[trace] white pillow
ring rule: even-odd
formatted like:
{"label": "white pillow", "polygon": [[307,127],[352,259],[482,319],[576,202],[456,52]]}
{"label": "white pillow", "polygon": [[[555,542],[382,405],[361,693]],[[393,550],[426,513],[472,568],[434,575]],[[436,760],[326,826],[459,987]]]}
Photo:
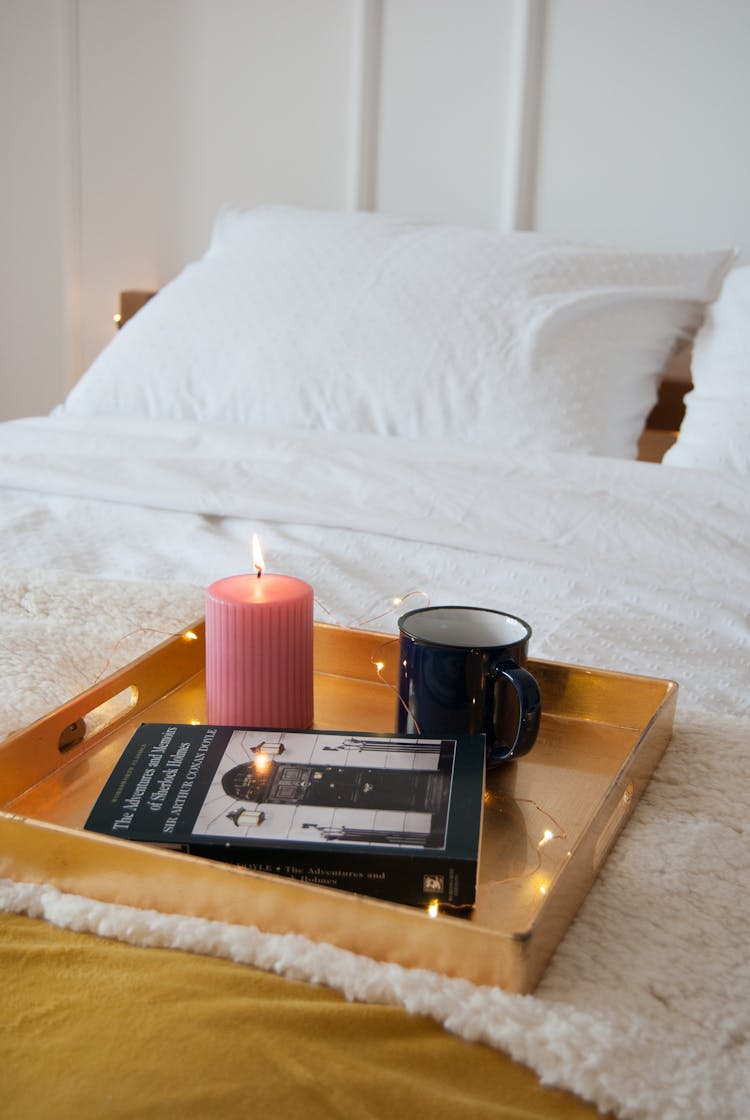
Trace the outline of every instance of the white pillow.
{"label": "white pillow", "polygon": [[707,310],[705,321],[695,339],[692,358],[692,376],[694,388],[685,396],[686,412],[677,442],[666,454],[663,461],[671,465],[735,471],[750,476],[750,266],[742,266],[729,272],[718,300]]}
{"label": "white pillow", "polygon": [[337,213],[265,206],[218,220],[208,253],[167,286],[114,338],[61,406],[62,413],[79,416],[107,413],[327,430],[462,439],[498,448],[520,446],[636,457],[638,438],[656,395],[656,381],[676,339],[693,333],[732,260],[732,253],[646,254],[563,243],[535,233],[496,234],[481,230],[423,224],[371,213]]}

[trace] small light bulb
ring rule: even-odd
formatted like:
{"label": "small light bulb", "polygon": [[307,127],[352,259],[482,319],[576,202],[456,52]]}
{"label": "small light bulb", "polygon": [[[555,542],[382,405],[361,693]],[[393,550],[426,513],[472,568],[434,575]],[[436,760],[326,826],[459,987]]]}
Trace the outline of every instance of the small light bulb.
{"label": "small light bulb", "polygon": [[375,664],[376,669],[379,673],[380,672],[384,669],[384,662],[378,660]]}
{"label": "small light bulb", "polygon": [[198,637],[193,630],[189,630],[184,632],[182,636],[184,641],[193,641],[198,640]]}

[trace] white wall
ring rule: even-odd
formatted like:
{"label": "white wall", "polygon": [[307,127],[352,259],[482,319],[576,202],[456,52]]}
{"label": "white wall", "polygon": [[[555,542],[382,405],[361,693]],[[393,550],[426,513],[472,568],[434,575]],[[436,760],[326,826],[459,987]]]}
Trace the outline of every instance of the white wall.
{"label": "white wall", "polygon": [[534,218],[539,229],[640,247],[673,250],[713,248],[736,245],[750,251],[750,147],[747,143],[750,103],[750,4],[743,0],[552,0],[548,7],[546,60],[541,110],[543,123]]}
{"label": "white wall", "polygon": [[206,247],[213,218],[221,205],[250,205],[269,200],[338,208],[344,205],[349,88],[349,44],[350,6],[346,0],[131,0],[80,0],[80,104],[83,199],[82,272],[87,316],[83,355],[86,366],[108,338],[119,289],[160,286]]}
{"label": "white wall", "polygon": [[78,235],[75,174],[77,143],[73,129],[75,88],[73,62],[75,29],[70,5],[63,0],[0,0],[0,247],[0,418],[47,411],[58,402],[68,385],[69,370],[80,369],[79,298],[79,271],[76,258]]}
{"label": "white wall", "polygon": [[4,260],[0,283],[0,418],[49,410],[112,335],[119,290],[162,285],[205,248],[217,209],[275,201],[330,208],[372,207],[428,219],[505,229],[526,228],[634,246],[671,249],[750,244],[750,151],[743,141],[750,83],[742,52],[750,39],[750,5],[743,0],[0,0],[0,123],[4,171],[0,184]]}
{"label": "white wall", "polygon": [[503,153],[507,144],[513,5],[492,0],[474,0],[468,5],[449,0],[394,0],[384,10],[378,161],[376,176],[376,205],[381,210],[418,216],[431,221],[456,221],[471,225],[494,227],[499,223],[503,191]]}

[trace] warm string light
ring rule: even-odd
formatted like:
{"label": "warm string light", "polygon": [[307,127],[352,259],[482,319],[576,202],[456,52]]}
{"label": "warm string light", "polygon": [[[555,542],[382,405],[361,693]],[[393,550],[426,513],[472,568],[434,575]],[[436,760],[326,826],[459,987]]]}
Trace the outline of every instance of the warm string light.
{"label": "warm string light", "polygon": [[325,613],[331,621],[331,624],[338,626],[340,624],[332,613],[323,602],[316,597],[314,599],[315,606],[317,607]]}
{"label": "warm string light", "polygon": [[430,599],[428,594],[421,590],[416,589],[408,592],[402,596],[395,596],[386,610],[378,614],[365,619],[356,624],[360,627],[364,627],[380,620],[388,616],[394,610],[399,609],[410,599],[416,596],[424,599],[424,606],[430,606]]}
{"label": "warm string light", "polygon": [[370,656],[370,662],[374,667],[378,680],[392,691],[412,721],[415,731],[418,735],[422,734],[420,725],[413,713],[402,697],[398,688],[390,681],[383,676],[383,671],[386,667],[386,663],[382,658],[383,652],[386,648],[398,644],[399,639],[395,637],[389,637],[377,646]]}
{"label": "warm string light", "polygon": [[448,914],[453,913],[462,916],[466,916],[467,912],[472,908],[468,905],[461,905],[453,904],[443,900],[432,899],[425,908],[428,917],[433,919],[437,918],[440,914]]}
{"label": "warm string light", "polygon": [[[105,726],[114,718],[113,708],[120,702],[120,711],[126,695],[128,708],[133,706],[139,692],[131,685],[116,696],[112,696],[91,710],[63,731],[60,742],[70,732],[74,732],[74,737],[66,741],[66,749],[79,743],[88,735],[91,728]],[[85,690],[87,691],[99,684],[111,668],[118,649],[128,640],[138,635],[147,634],[154,634],[164,638],[175,638],[179,632],[177,624],[171,629],[167,630],[151,627],[137,627],[120,636],[111,647],[108,655],[100,671],[91,679],[75,661],[71,661],[72,668],[86,681]],[[191,629],[185,629],[179,635],[184,642],[198,641],[198,635]],[[190,723],[199,724],[199,720],[191,718]],[[104,725],[100,722],[104,718]]]}
{"label": "warm string light", "polygon": [[325,613],[333,625],[362,629],[391,615],[395,610],[399,610],[408,600],[416,596],[423,598],[426,606],[430,606],[430,596],[424,591],[416,589],[407,592],[402,596],[396,596],[391,599],[388,607],[380,613],[350,622],[344,623],[338,618],[333,613],[317,596],[314,601],[316,606]]}
{"label": "warm string light", "polygon": [[[383,671],[386,667],[386,662],[383,657],[383,651],[399,640],[389,636],[375,648],[370,657],[370,662],[373,666],[378,680],[393,692],[412,720],[417,734],[422,734],[418,722],[400,695],[399,691],[394,684],[383,676]],[[425,607],[430,605],[430,598],[426,591],[413,589],[400,596],[394,596],[390,601],[390,605],[382,612],[357,621],[351,624],[355,628],[361,629],[387,617],[396,610],[400,610],[407,601],[415,597],[423,598]],[[315,605],[326,614],[333,624],[338,626],[343,625],[322,601],[315,597]]]}
{"label": "warm string light", "polygon": [[[533,866],[516,875],[490,880],[485,886],[496,886],[534,876],[542,867],[542,849],[554,841],[567,839],[566,831],[550,812],[531,799],[514,797],[514,802],[528,805],[547,818],[556,830],[546,827],[534,846],[535,862]],[[417,733],[421,734],[417,721],[401,697],[397,688],[383,676],[386,664],[384,651],[399,642],[397,637],[386,637],[374,650],[369,658],[378,679],[394,692],[413,720]],[[176,631],[149,627],[136,627],[122,636],[114,643],[104,664],[91,683],[95,685],[104,677],[112,664],[118,649],[128,640],[138,635],[153,634],[166,638],[172,637]],[[381,620],[402,606],[407,600],[416,596],[423,597],[427,606],[431,601],[425,591],[413,590],[402,596],[395,596],[386,610],[353,624],[357,629]],[[432,899],[426,908],[427,917],[434,919],[438,917],[441,910],[461,909]],[[253,565],[259,578],[264,564],[257,535],[253,537]],[[261,751],[255,757],[255,768],[262,773],[271,763],[270,756]],[[485,794],[485,808],[501,814],[504,810],[494,803],[494,795],[488,790]],[[316,598],[314,603],[337,625],[342,625],[325,605]],[[191,629],[182,630],[181,636],[184,641],[197,641],[199,636]],[[543,882],[538,888],[539,894],[546,895],[549,885]]]}
{"label": "warm string light", "polygon": [[[542,851],[546,846],[555,841],[567,839],[567,834],[561,823],[547,810],[530,798],[514,798],[514,804],[529,804],[553,826],[544,828],[533,849],[535,858],[534,865],[517,874],[498,879],[491,880],[485,885],[498,886],[509,882],[531,878],[540,871],[543,862]],[[398,643],[398,637],[387,637],[376,646],[370,656],[370,661],[374,668],[378,680],[392,690],[413,721],[417,735],[422,733],[417,721],[395,686],[382,675],[386,665],[386,651]],[[453,907],[433,898],[426,908],[427,915],[432,919],[436,919],[441,911],[461,910],[461,907]],[[500,814],[503,810],[494,804],[492,791],[485,791],[485,807]],[[547,894],[549,884],[543,883],[538,886],[538,893],[543,896]],[[396,598],[392,601],[394,607],[399,606],[404,599]],[[527,829],[527,844],[532,842]],[[409,594],[425,594],[421,592],[413,592]]]}
{"label": "warm string light", "polygon": [[[530,798],[514,798],[514,804],[528,804],[548,820],[555,828],[544,828],[540,837],[534,846],[535,861],[533,866],[516,875],[490,880],[488,885],[496,886],[509,882],[534,876],[542,868],[542,849],[554,841],[567,839],[567,834],[561,823],[547,810]],[[374,667],[378,680],[392,690],[413,721],[417,735],[422,733],[417,721],[395,686],[382,675],[386,665],[384,651],[398,643],[398,637],[388,637],[375,648],[369,658]],[[493,795],[490,790],[485,792],[485,807],[498,813],[504,811],[493,803]],[[426,909],[431,918],[437,917],[441,905],[436,900],[432,900]],[[538,889],[540,894],[545,895],[548,888],[547,884],[541,884]],[[397,598],[392,601],[395,607],[404,600]],[[532,842],[527,831],[527,843]],[[421,592],[413,592],[409,594],[425,594]]]}
{"label": "warm string light", "polygon": [[[548,827],[543,830],[539,840],[533,845],[534,864],[522,872],[502,878],[489,880],[485,885],[490,886],[498,886],[511,882],[531,878],[541,870],[543,858],[541,850],[554,841],[567,839],[567,833],[561,823],[547,810],[530,798],[509,798],[515,805],[522,804],[529,805],[548,820],[556,831]],[[497,797],[490,791],[486,791],[484,797],[485,809],[501,815],[504,811],[501,805],[496,805]],[[542,883],[538,888],[540,895],[546,895],[549,885]],[[527,844],[532,842],[527,828]],[[566,857],[572,855],[568,850]]]}
{"label": "warm string light", "polygon": [[[119,637],[112,645],[101,669],[90,681],[88,687],[93,687],[103,679],[111,668],[120,647],[129,640],[140,635],[152,634],[164,638],[171,638],[180,629],[178,625],[172,630],[144,626],[136,627]],[[395,596],[387,609],[379,614],[351,624],[353,628],[360,628],[386,617],[391,612],[399,608],[410,599],[416,596],[422,597],[425,601],[425,605],[429,605],[430,599],[426,592],[414,589],[409,591],[402,596]],[[258,535],[253,533],[252,545],[253,565],[259,579],[265,566]],[[323,602],[316,598],[315,603],[331,620],[335,625],[342,626]],[[392,685],[381,676],[385,663],[379,659],[375,660],[371,659],[376,666],[376,671],[380,681],[393,689]],[[191,630],[182,631],[183,641],[198,641],[198,636]],[[86,675],[81,671],[82,676]]]}
{"label": "warm string light", "polygon": [[[154,634],[164,638],[170,638],[174,636],[175,630],[166,630],[150,627],[137,627],[118,638],[112,647],[102,668],[91,682],[91,687],[99,683],[109,670],[120,646],[130,639],[138,635]],[[198,641],[198,635],[191,629],[183,631],[181,635],[184,641]]]}
{"label": "warm string light", "polygon": [[[554,828],[545,828],[533,848],[535,858],[534,865],[520,873],[500,879],[490,880],[487,885],[496,886],[514,881],[533,877],[542,867],[542,849],[554,841],[567,839],[567,834],[563,826],[556,820],[552,814],[536,802],[526,798],[514,798],[515,803],[530,805],[547,819]],[[374,668],[377,679],[393,691],[413,722],[417,734],[422,734],[418,722],[401,696],[399,691],[383,674],[386,667],[386,652],[399,642],[397,637],[387,637],[375,647],[370,656],[370,661]],[[428,606],[430,601],[426,593],[415,589],[402,596],[396,596],[391,601],[391,606],[385,611],[360,622],[360,627],[380,620],[402,605],[411,596],[423,596]],[[453,909],[433,899],[426,908],[429,918],[436,918],[441,909]],[[494,805],[492,792],[487,791],[485,795],[485,807],[501,813],[502,809]],[[549,886],[543,882],[538,888],[540,895],[546,895]],[[323,604],[316,600],[319,605],[332,620],[334,615]],[[527,843],[532,843],[527,830]]]}

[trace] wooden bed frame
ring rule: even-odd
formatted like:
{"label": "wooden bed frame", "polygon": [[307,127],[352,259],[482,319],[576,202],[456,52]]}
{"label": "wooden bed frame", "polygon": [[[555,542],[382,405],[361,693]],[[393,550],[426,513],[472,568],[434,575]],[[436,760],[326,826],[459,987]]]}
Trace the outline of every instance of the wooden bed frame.
{"label": "wooden bed frame", "polygon": [[676,441],[685,412],[684,398],[692,387],[690,367],[692,352],[692,348],[689,344],[678,347],[669,362],[660,385],[657,401],[647,418],[645,427],[640,439],[638,458],[643,461],[654,462],[661,462],[665,453]]}
{"label": "wooden bed frame", "polygon": [[[665,453],[676,441],[685,411],[684,397],[692,387],[690,372],[691,347],[687,345],[677,349],[670,360],[659,388],[657,401],[647,418],[644,430],[639,440],[638,460],[660,463]],[[125,290],[120,293],[120,308],[114,319],[119,328],[137,313],[153,296],[156,292],[143,290]]]}

